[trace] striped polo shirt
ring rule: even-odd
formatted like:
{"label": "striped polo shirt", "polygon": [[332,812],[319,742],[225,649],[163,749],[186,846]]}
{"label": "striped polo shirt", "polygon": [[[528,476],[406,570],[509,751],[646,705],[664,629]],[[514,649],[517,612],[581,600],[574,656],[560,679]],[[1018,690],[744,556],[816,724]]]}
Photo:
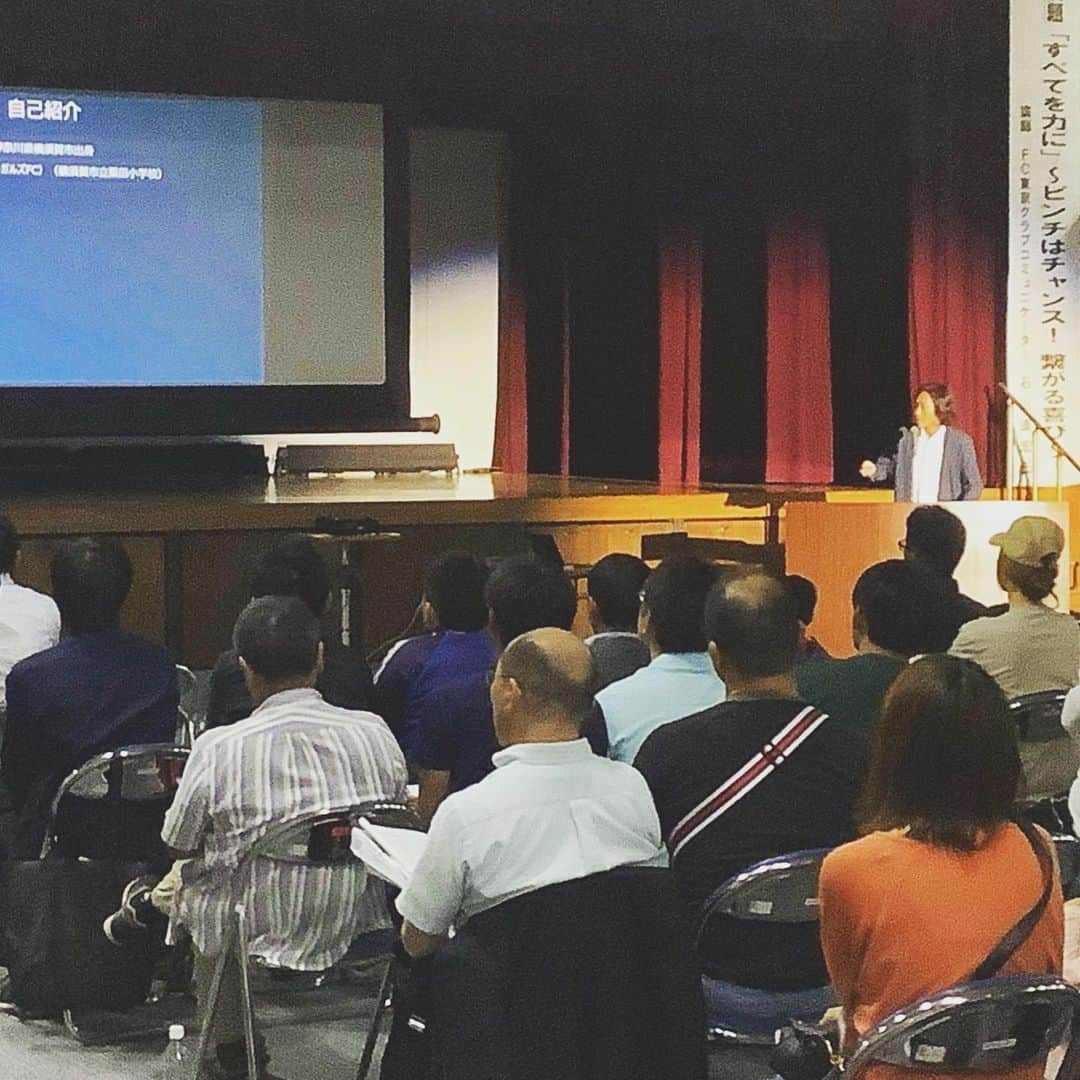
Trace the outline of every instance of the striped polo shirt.
{"label": "striped polo shirt", "polygon": [[357,933],[389,925],[382,882],[369,878],[357,862],[326,868],[256,859],[240,879],[236,871],[247,849],[271,827],[291,819],[379,799],[404,800],[407,774],[404,758],[387,725],[373,713],[346,710],[327,704],[315,689],[286,690],[269,697],[246,719],[226,728],[210,730],[196,741],[175,800],[166,817],[161,837],[173,850],[198,853],[184,865],[177,903],[177,920],[188,929],[199,951],[212,955],[221,948],[234,904],[243,899],[248,913],[249,951],[271,964],[299,970],[323,970],[339,960]]}

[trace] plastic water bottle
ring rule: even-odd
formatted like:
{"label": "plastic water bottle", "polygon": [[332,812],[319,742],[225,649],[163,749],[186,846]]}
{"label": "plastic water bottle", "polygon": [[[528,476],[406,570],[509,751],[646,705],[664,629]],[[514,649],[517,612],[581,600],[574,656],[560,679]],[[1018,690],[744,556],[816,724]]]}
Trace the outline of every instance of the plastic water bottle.
{"label": "plastic water bottle", "polygon": [[195,1076],[195,1061],[196,1051],[192,1041],[187,1038],[184,1024],[172,1024],[168,1030],[169,1043],[163,1055],[160,1068],[154,1075],[155,1080],[189,1080]]}

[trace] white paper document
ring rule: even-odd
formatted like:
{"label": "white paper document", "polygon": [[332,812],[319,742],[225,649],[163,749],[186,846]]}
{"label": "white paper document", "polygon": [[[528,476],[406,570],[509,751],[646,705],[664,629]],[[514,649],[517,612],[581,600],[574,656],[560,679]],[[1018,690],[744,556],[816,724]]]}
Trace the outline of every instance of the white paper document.
{"label": "white paper document", "polygon": [[406,887],[427,842],[427,834],[416,830],[381,826],[362,820],[353,828],[351,844],[352,853],[365,864],[369,871],[378,877],[402,888]]}

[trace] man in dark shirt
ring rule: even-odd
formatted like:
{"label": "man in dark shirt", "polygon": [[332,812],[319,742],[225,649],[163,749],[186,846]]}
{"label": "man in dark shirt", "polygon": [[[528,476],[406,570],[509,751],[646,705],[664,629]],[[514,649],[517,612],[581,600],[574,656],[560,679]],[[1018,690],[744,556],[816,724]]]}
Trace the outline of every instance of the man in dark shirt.
{"label": "man in dark shirt", "polygon": [[[432,718],[412,758],[420,781],[419,814],[428,822],[444,796],[482,780],[493,768],[491,757],[499,748],[495,735],[489,691],[492,675],[490,671],[473,677],[470,681],[445,689],[439,698],[439,710]],[[557,567],[527,556],[505,559],[494,568],[484,590],[489,613],[489,628],[498,654],[518,635],[544,626],[570,630],[576,611],[576,595],[570,579]]]}
{"label": "man in dark shirt", "polygon": [[934,573],[948,605],[955,632],[965,623],[991,614],[984,605],[960,592],[954,574],[965,549],[966,531],[964,524],[957,516],[943,507],[934,505],[916,507],[906,518],[906,536],[899,542],[905,559],[923,564]]}
{"label": "man in dark shirt", "polygon": [[883,699],[894,679],[913,656],[946,650],[955,632],[952,610],[935,574],[915,561],[888,560],[869,567],[859,578],[852,593],[854,658],[802,662],[795,667],[799,695],[842,723],[869,734],[879,717]]}
{"label": "man in dark shirt", "polygon": [[596,672],[596,687],[598,691],[646,666],[651,660],[649,647],[637,631],[642,589],[649,574],[649,567],[638,557],[622,553],[613,553],[602,557],[588,573],[588,609],[592,635],[584,641],[592,656]]}
{"label": "man in dark shirt", "polygon": [[[47,823],[50,804],[59,783],[68,773],[94,755],[128,745],[175,741],[179,696],[175,664],[163,649],[119,628],[119,612],[132,584],[132,567],[124,550],[116,540],[87,537],[67,542],[57,550],[50,567],[53,595],[62,616],[62,638],[57,645],[17,663],[7,678],[7,722],[0,762],[0,775],[18,821],[14,853],[19,857],[37,857]],[[73,830],[78,824],[69,818],[66,823]]]}
{"label": "man in dark shirt", "polygon": [[[305,536],[292,536],[259,555],[251,579],[251,599],[272,595],[299,597],[318,618],[323,617],[329,606],[331,591],[329,571],[313,542]],[[324,666],[315,687],[329,704],[348,709],[371,710],[374,694],[370,670],[364,658],[333,635],[328,633],[324,638]],[[236,649],[229,648],[218,657],[211,675],[206,727],[211,728],[232,724],[249,716],[254,708]]]}
{"label": "man in dark shirt", "polygon": [[[648,737],[634,761],[652,791],[680,889],[695,910],[728,878],[763,859],[800,850],[835,846],[853,837],[852,807],[864,767],[866,742],[799,698],[793,668],[799,636],[796,602],[784,583],[759,573],[716,584],[705,607],[710,656],[728,691],[725,703],[659,728]],[[774,990],[805,989],[822,971],[815,924],[782,925],[739,922],[737,932],[705,942],[713,975],[737,984]],[[739,787],[732,779],[768,745],[781,752],[769,756],[776,766],[754,785]]]}

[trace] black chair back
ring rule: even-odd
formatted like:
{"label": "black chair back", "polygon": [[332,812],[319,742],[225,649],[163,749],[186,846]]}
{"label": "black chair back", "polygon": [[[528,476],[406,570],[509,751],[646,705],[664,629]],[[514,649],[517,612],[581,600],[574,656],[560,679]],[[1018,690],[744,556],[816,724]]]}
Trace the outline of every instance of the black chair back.
{"label": "black chair back", "polygon": [[1043,1062],[1051,1050],[1075,1036],[1080,1015],[1080,992],[1057,976],[1009,975],[962,985],[927,997],[890,1015],[862,1040],[845,1065],[845,1080],[853,1080],[868,1065],[885,1064],[920,1072],[994,1073]]}
{"label": "black chair back", "polygon": [[1011,700],[1008,704],[1009,711],[1017,727],[1018,737],[1021,742],[1038,743],[1050,742],[1066,735],[1061,723],[1062,711],[1067,691],[1062,690],[1050,690],[1020,696]]}
{"label": "black chair back", "polygon": [[766,859],[731,877],[714,891],[703,907],[695,937],[695,949],[705,975],[742,986],[774,991],[811,989],[827,985],[828,979],[817,926],[819,920],[818,883],[821,865],[829,849],[812,849]]}

